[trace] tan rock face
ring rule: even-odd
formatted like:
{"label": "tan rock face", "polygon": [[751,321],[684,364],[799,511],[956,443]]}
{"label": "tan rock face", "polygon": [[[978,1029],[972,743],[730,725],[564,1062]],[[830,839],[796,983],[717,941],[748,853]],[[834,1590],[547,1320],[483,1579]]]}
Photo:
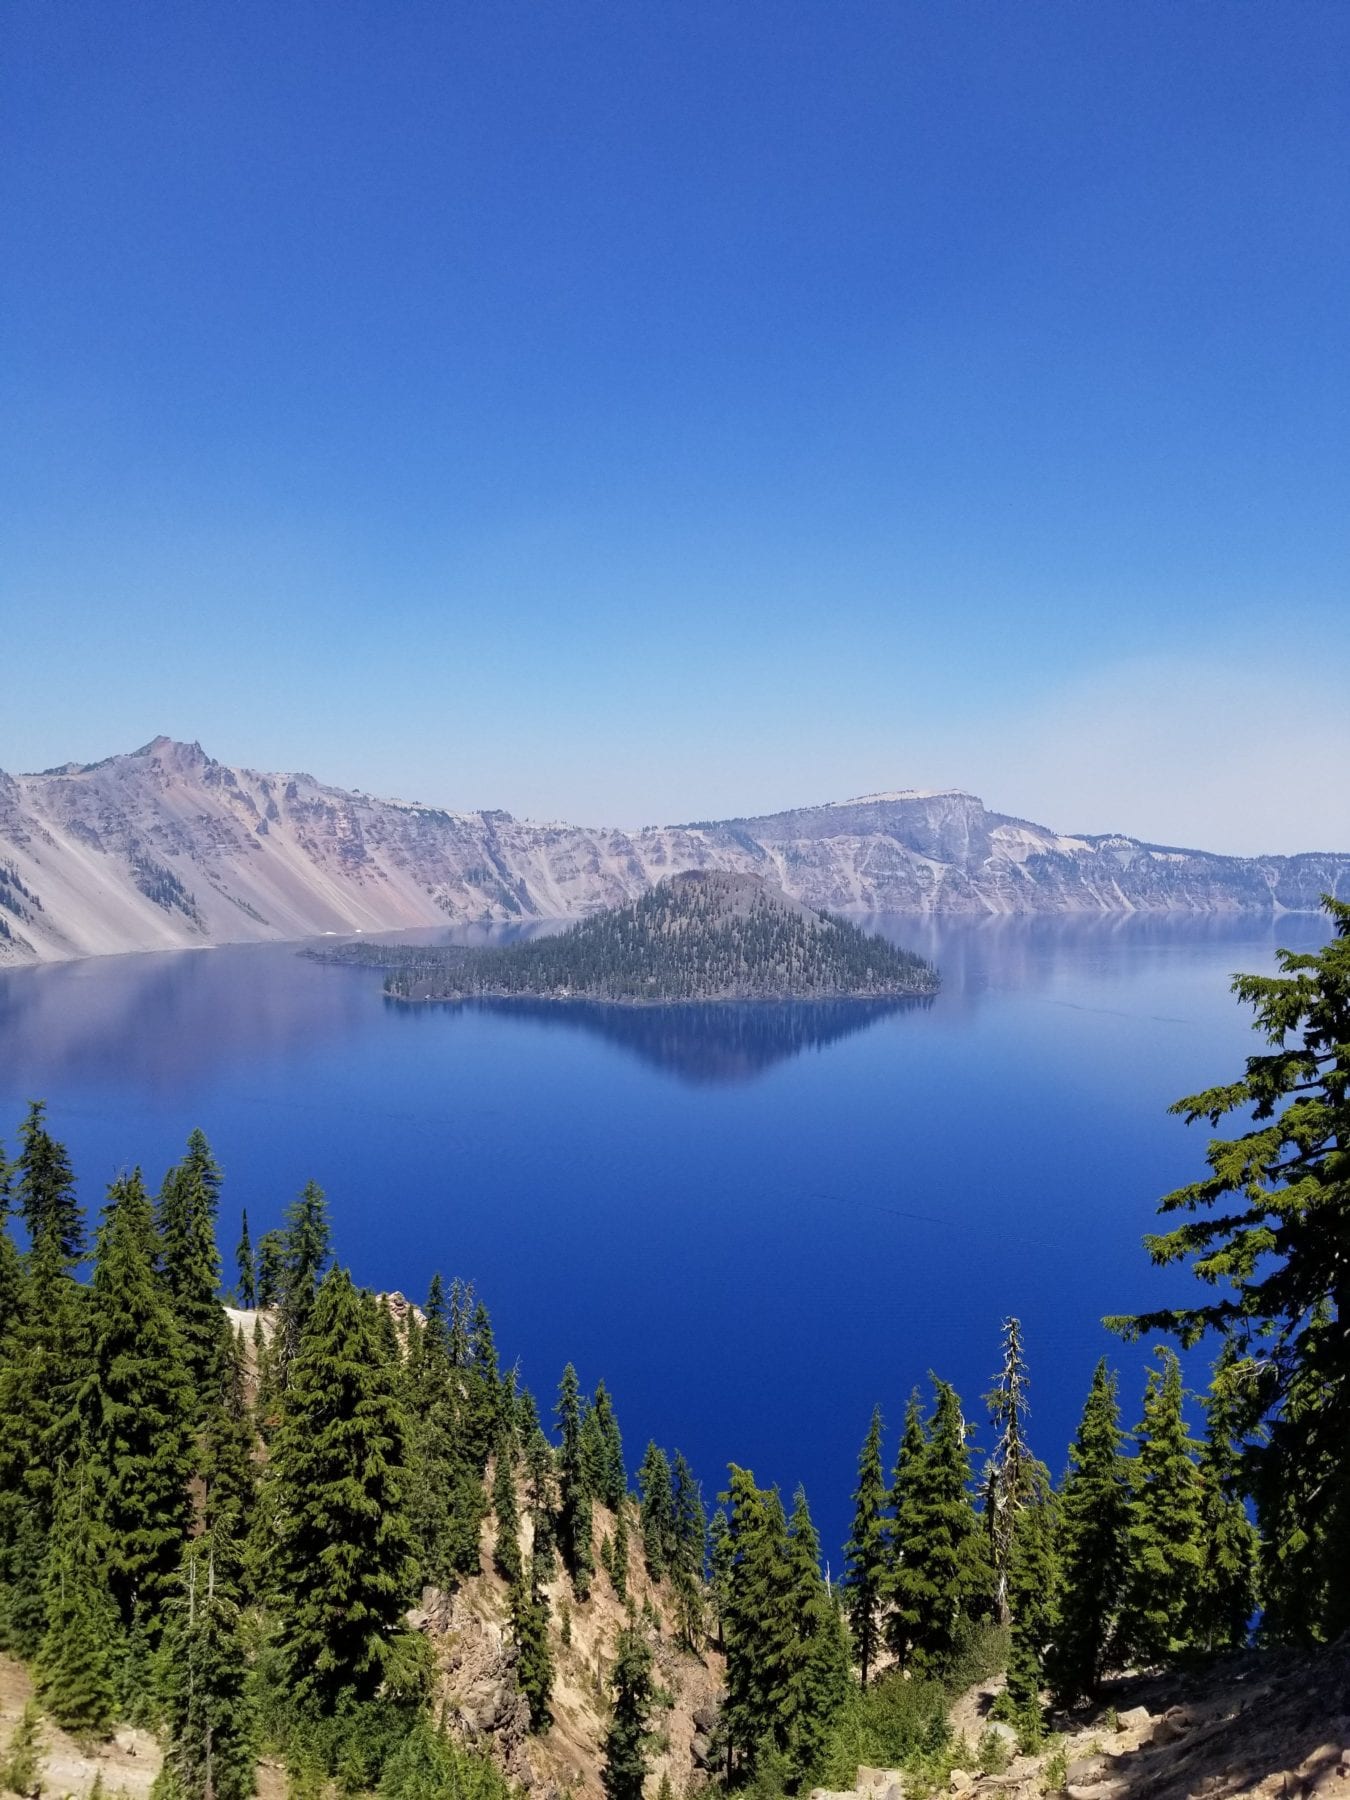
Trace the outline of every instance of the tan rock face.
{"label": "tan rock face", "polygon": [[[953,1779],[952,1790],[975,1800],[1037,1800],[1050,1789],[1052,1766],[1069,1800],[1245,1800],[1254,1796],[1283,1800],[1350,1800],[1350,1644],[1350,1639],[1310,1656],[1282,1651],[1230,1655],[1196,1670],[1120,1678],[1108,1683],[1096,1709],[1054,1719],[1056,1741],[1033,1758],[1019,1757],[1002,1775]],[[952,1712],[953,1731],[973,1745],[996,1688],[989,1684],[964,1696]]]}
{"label": "tan rock face", "polygon": [[[465,1581],[452,1597],[427,1589],[407,1623],[428,1635],[437,1665],[436,1707],[445,1707],[462,1737],[490,1755],[511,1779],[540,1800],[570,1792],[580,1800],[601,1800],[602,1745],[609,1718],[607,1681],[628,1612],[600,1567],[598,1548],[604,1536],[613,1537],[615,1520],[605,1507],[595,1506],[597,1575],[589,1601],[578,1604],[561,1572],[548,1589],[552,1611],[555,1681],[551,1704],[555,1720],[545,1734],[530,1735],[528,1709],[515,1684],[516,1653],[510,1638],[508,1591],[492,1566],[491,1525],[485,1522],[481,1574]],[[648,1627],[657,1683],[672,1700],[652,1721],[662,1747],[651,1757],[652,1791],[666,1772],[677,1795],[695,1789],[707,1780],[706,1761],[722,1695],[722,1658],[710,1648],[694,1658],[675,1643],[664,1621],[674,1616],[669,1588],[650,1581],[640,1551],[640,1529],[635,1513],[630,1519],[629,1595],[638,1618],[654,1613],[661,1624]],[[566,1616],[568,1643],[562,1641],[561,1623]]]}

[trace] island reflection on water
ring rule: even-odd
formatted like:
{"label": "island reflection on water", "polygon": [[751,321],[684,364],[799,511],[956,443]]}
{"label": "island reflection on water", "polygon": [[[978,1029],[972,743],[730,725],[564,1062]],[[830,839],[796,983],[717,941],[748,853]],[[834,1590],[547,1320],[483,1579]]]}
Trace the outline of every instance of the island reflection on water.
{"label": "island reflection on water", "polygon": [[714,1002],[648,1006],[526,1000],[408,1003],[387,1000],[388,1009],[411,1018],[424,1018],[433,1010],[475,1011],[598,1035],[649,1065],[685,1081],[700,1084],[724,1084],[751,1080],[773,1066],[808,1051],[819,1051],[900,1011],[932,1007],[931,996],[908,999],[849,999],[788,1002]]}
{"label": "island reflection on water", "polygon": [[[408,1022],[465,1015],[474,1008],[497,1019],[527,1021],[537,1029],[602,1038],[650,1067],[688,1084],[742,1083],[808,1051],[823,1051],[896,1015],[936,1013],[949,1024],[970,1020],[1000,992],[1073,1005],[1084,977],[1096,983],[1096,999],[1131,1006],[1127,993],[1149,968],[1174,970],[1178,1005],[1200,969],[1235,969],[1270,956],[1276,943],[1300,949],[1326,940],[1327,921],[1315,916],[1141,919],[1137,917],[963,920],[880,917],[859,921],[937,963],[942,987],[934,999],[698,1003],[646,1008],[519,1000],[410,1006],[384,1000],[379,970],[327,965],[307,959],[297,944],[232,946],[210,951],[128,955],[0,972],[0,1036],[11,1085],[27,1096],[62,1093],[73,1084],[171,1094],[227,1071],[268,1062],[291,1071],[301,1056],[399,1032],[390,1014]],[[438,929],[389,937],[427,942],[510,942],[560,927],[535,923],[514,927]]]}

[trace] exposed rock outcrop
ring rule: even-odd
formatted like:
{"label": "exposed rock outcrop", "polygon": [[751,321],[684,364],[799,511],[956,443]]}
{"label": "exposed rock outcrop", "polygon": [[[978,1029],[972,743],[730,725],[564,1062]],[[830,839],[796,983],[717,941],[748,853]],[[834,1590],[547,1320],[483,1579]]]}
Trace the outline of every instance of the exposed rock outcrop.
{"label": "exposed rock outcrop", "polygon": [[303,774],[266,774],[221,764],[195,745],[160,737],[129,755],[0,780],[0,963],[470,922],[573,917],[632,899],[660,877],[681,870],[715,868],[760,874],[811,907],[847,912],[968,913],[1314,910],[1323,891],[1350,895],[1350,853],[1242,859],[1158,846],[1119,836],[1072,836],[992,811],[968,793],[901,791],[759,817],[627,831],[524,822],[498,811],[456,812],[341,791]]}

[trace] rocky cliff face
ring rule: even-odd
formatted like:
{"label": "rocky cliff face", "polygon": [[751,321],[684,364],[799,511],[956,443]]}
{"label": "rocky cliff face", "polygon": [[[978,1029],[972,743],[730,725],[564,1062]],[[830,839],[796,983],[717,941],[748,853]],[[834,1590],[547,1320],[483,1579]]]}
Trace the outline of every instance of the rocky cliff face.
{"label": "rocky cliff face", "polygon": [[902,791],[768,816],[624,832],[521,821],[501,812],[452,812],[335,789],[303,774],[264,774],[219,764],[196,745],[158,738],[135,753],[31,775],[0,775],[0,961],[19,961],[444,924],[571,917],[631,899],[664,874],[713,867],[761,874],[809,906],[856,912],[1010,913],[1153,910],[1312,910],[1323,891],[1350,896],[1350,853],[1244,859],[1153,846],[1123,837],[1071,837],[995,812],[967,793]]}

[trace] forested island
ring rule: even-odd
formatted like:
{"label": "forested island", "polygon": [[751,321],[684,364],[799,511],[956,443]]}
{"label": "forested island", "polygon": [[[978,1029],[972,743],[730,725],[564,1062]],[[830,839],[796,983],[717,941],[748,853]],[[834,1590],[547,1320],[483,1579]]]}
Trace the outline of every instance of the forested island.
{"label": "forested island", "polygon": [[632,1005],[728,1001],[918,997],[937,992],[939,975],[928,961],[840,918],[804,906],[756,876],[701,869],[671,876],[628,905],[606,909],[555,935],[504,946],[416,946],[360,943],[319,955],[386,968],[385,993],[404,1001],[530,998]]}
{"label": "forested island", "polygon": [[[71,1756],[133,1724],[159,1764],[155,1800],[245,1800],[259,1788],[259,1756],[284,1762],[290,1799],[497,1800],[575,1792],[618,1800],[741,1793],[762,1800],[851,1785],[861,1764],[898,1769],[912,1798],[973,1788],[973,1800],[1065,1790],[1076,1800],[1119,1800],[1104,1760],[1209,1743],[1209,1761],[1139,1793],[1338,1793],[1350,1588],[1350,1385],[1345,1254],[1350,1222],[1350,904],[1328,901],[1337,936],[1315,954],[1280,953],[1280,974],[1234,980],[1267,1045],[1237,1078],[1176,1103],[1191,1121],[1241,1116],[1234,1135],[1211,1141],[1208,1174],[1160,1201],[1181,1223],[1147,1241],[1155,1263],[1191,1262],[1202,1302],[1113,1321],[1118,1331],[1216,1344],[1197,1438],[1178,1354],[1163,1347],[1129,1430],[1108,1360],[1098,1363],[1059,1483],[1028,1442],[1028,1362],[1016,1318],[1008,1319],[981,1430],[947,1381],[910,1396],[891,1456],[877,1407],[862,1444],[841,1580],[830,1583],[804,1493],[784,1498],[733,1462],[709,1522],[700,1484],[684,1458],[650,1443],[633,1477],[611,1392],[565,1367],[550,1409],[501,1366],[487,1310],[466,1286],[434,1279],[422,1307],[361,1288],[335,1260],[323,1193],[312,1183],[255,1243],[244,1214],[228,1282],[217,1245],[222,1176],[200,1131],[152,1196],[138,1169],[116,1177],[92,1234],[68,1155],[35,1101],[20,1126],[15,1160],[0,1155],[0,1644],[6,1674],[36,1693],[3,1749],[0,1788],[37,1796],[47,1736],[64,1727]],[[1253,1659],[1223,1660],[1253,1641],[1265,1656],[1302,1656],[1287,1685],[1316,1784],[1292,1773],[1244,1783],[1230,1750],[1241,1721],[1208,1732],[1181,1706],[1159,1719],[1105,1703],[1120,1671],[1212,1668],[1215,1682],[1249,1681],[1227,1716],[1258,1721],[1281,1703]],[[951,1725],[952,1701],[998,1670],[1007,1678],[976,1744]],[[1042,1760],[1016,1789],[997,1785],[1012,1749]],[[1058,1734],[1078,1721],[1082,1775]],[[861,1371],[855,1408],[881,1380]]]}

